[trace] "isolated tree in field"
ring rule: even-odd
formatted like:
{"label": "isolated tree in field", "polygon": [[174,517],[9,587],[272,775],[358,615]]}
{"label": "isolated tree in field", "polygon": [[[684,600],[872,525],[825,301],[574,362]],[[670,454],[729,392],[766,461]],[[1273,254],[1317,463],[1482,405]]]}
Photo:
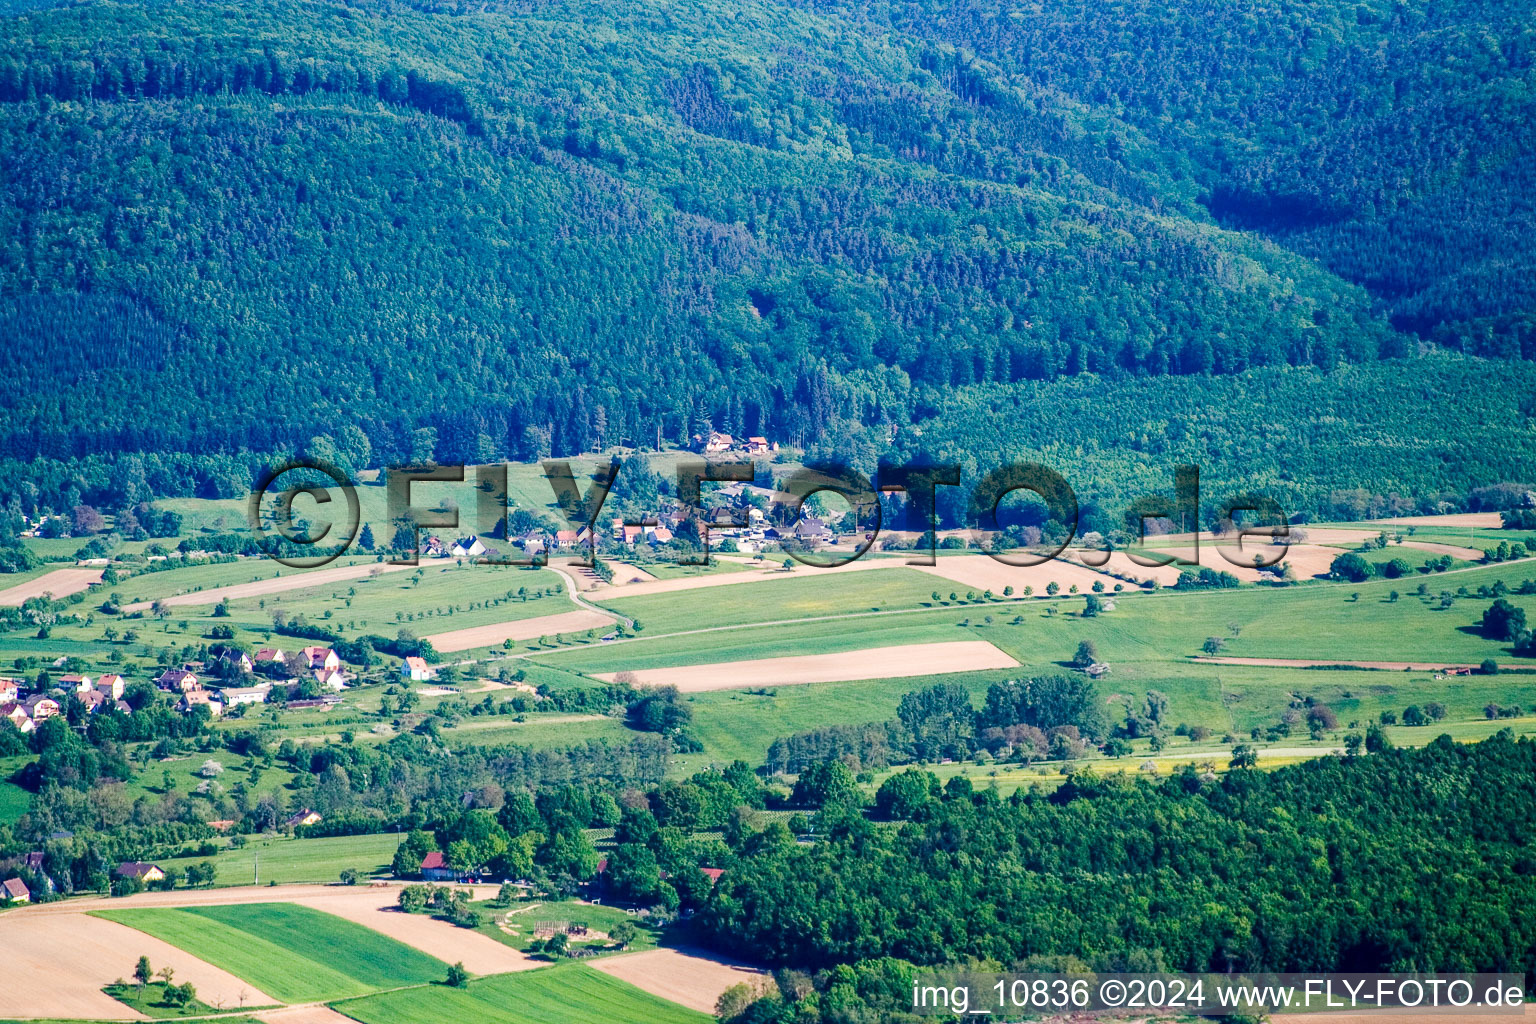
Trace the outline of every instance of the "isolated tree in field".
{"label": "isolated tree in field", "polygon": [[1254,768],[1257,763],[1257,751],[1250,744],[1239,744],[1233,748],[1229,766],[1234,769],[1245,768]]}
{"label": "isolated tree in field", "polygon": [[1405,710],[1402,717],[1403,725],[1415,727],[1426,725],[1429,720],[1421,708],[1417,705],[1409,705]]}
{"label": "isolated tree in field", "polygon": [[1428,702],[1423,707],[1425,715],[1432,721],[1438,722],[1443,720],[1447,714],[1447,710],[1444,704],[1437,702]]}
{"label": "isolated tree in field", "polygon": [[1351,757],[1355,757],[1359,755],[1363,746],[1363,738],[1359,733],[1351,732],[1344,738],[1344,749],[1347,756]]}
{"label": "isolated tree in field", "polygon": [[1085,617],[1095,617],[1099,615],[1103,608],[1103,602],[1098,596],[1091,594],[1085,598],[1085,605],[1082,615]]}
{"label": "isolated tree in field", "polygon": [[150,960],[147,956],[139,956],[134,972],[134,978],[141,992],[154,976]]}
{"label": "isolated tree in field", "polygon": [[609,933],[609,938],[621,949],[627,949],[638,938],[638,928],[633,922],[626,920],[617,924]]}
{"label": "isolated tree in field", "polygon": [[1351,552],[1337,556],[1330,565],[1330,576],[1337,580],[1343,580],[1358,583],[1370,579],[1374,571],[1371,563],[1359,555]]}
{"label": "isolated tree in field", "polygon": [[1090,640],[1084,640],[1079,643],[1071,663],[1075,668],[1085,669],[1094,664],[1098,663],[1099,659],[1095,644]]}
{"label": "isolated tree in field", "polygon": [[1217,655],[1222,651],[1225,642],[1221,637],[1212,636],[1207,638],[1202,646],[1204,653],[1208,655]]}
{"label": "isolated tree in field", "polygon": [[1524,609],[1514,605],[1500,597],[1484,612],[1481,622],[1481,629],[1485,637],[1498,641],[1509,641],[1517,639],[1526,628],[1526,617]]}
{"label": "isolated tree in field", "polygon": [[469,973],[461,962],[457,962],[449,967],[445,980],[445,984],[450,987],[463,988],[467,987],[469,980]]}
{"label": "isolated tree in field", "polygon": [[1046,588],[1046,594],[1053,596],[1060,592],[1060,587],[1058,583],[1054,581],[1050,581]]}

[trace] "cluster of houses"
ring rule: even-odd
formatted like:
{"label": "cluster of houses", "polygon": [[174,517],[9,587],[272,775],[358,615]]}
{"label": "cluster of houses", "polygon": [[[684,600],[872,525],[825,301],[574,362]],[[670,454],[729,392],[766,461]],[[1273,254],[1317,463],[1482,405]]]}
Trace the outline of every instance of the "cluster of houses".
{"label": "cluster of houses", "polygon": [[[34,732],[43,721],[62,713],[71,695],[80,701],[90,715],[110,708],[128,715],[134,709],[123,699],[127,681],[121,674],[109,673],[97,677],[81,674],[67,674],[50,683],[46,691],[38,690],[28,679],[0,677],[0,718],[7,719],[24,734]],[[152,681],[157,688],[178,696],[176,708],[185,713],[206,706],[215,718],[230,707],[267,702],[274,683],[263,680],[244,685],[213,681],[206,686],[201,675],[209,669],[203,662],[191,662],[163,671]],[[346,688],[349,679],[334,649],[312,645],[294,653],[275,649],[259,650],[254,659],[239,649],[227,648],[217,654],[218,660],[238,670],[234,677],[242,680],[257,668],[290,678],[309,677],[334,692]],[[304,702],[289,702],[289,706],[332,704],[337,698],[323,697]]]}
{"label": "cluster of houses", "polygon": [[[23,733],[31,733],[44,721],[63,712],[63,703],[72,694],[84,705],[88,713],[96,713],[108,707],[131,714],[131,707],[122,699],[126,684],[123,676],[111,673],[95,678],[77,674],[66,675],[51,684],[47,692],[35,690],[27,679],[0,677],[0,718],[6,718]],[[57,690],[63,690],[63,698],[52,695]]]}
{"label": "cluster of houses", "polygon": [[779,445],[760,436],[754,436],[743,438],[734,438],[731,434],[714,431],[704,434],[694,434],[691,440],[694,450],[707,454],[741,453],[754,456],[775,454],[779,449]]}
{"label": "cluster of houses", "polygon": [[[329,647],[309,646],[297,652],[286,652],[279,649],[265,649],[258,651],[254,658],[235,648],[226,648],[217,655],[218,660],[237,670],[237,678],[243,678],[258,669],[290,678],[308,677],[336,692],[346,688],[348,679],[338,655]],[[246,685],[215,684],[206,687],[197,674],[207,667],[200,663],[190,663],[165,671],[153,681],[159,689],[180,695],[176,708],[184,713],[204,705],[215,718],[231,707],[267,702],[273,686],[268,680]]]}
{"label": "cluster of houses", "polygon": [[[775,526],[760,508],[747,505],[740,508],[719,506],[712,510],[704,522],[710,533],[711,545],[717,545],[726,538],[735,541],[738,551],[755,553],[786,545],[813,549],[838,542],[839,537],[825,521],[813,515],[803,515],[791,526]],[[684,517],[682,511],[674,510],[628,522],[621,518],[613,518],[611,537],[617,544],[631,548],[641,544],[657,547],[670,542]]]}

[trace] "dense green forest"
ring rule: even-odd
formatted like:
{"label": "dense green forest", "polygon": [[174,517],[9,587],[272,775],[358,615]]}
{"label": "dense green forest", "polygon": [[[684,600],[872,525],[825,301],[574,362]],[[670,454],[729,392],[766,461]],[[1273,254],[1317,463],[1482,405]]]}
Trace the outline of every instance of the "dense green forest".
{"label": "dense green forest", "polygon": [[900,827],[884,827],[851,812],[844,795],[821,811],[827,838],[813,845],[761,840],[734,862],[699,918],[719,947],[805,967],[891,956],[925,964],[983,959],[1008,964],[1034,957],[1077,957],[1101,969],[1238,970],[1526,970],[1536,946],[1529,906],[1536,894],[1530,850],[1534,818],[1530,787],[1536,744],[1504,735],[1470,747],[1441,738],[1425,748],[1352,758],[1326,757],[1270,773],[1238,769],[1219,781],[1188,771],[1156,784],[1122,777],[1070,782],[1049,797],[1022,791],[1007,800],[958,778],[909,808]]}
{"label": "dense green forest", "polygon": [[[420,453],[419,427],[434,427],[437,459],[520,458],[681,439],[708,427],[861,453],[880,448],[891,427],[943,416],[957,445],[989,434],[970,414],[1032,400],[1055,379],[1090,373],[1107,396],[1190,403],[1217,376],[1271,368],[1245,389],[1212,392],[1208,406],[1281,387],[1330,389],[1337,369],[1391,359],[1379,378],[1344,377],[1337,391],[1362,397],[1361,422],[1406,398],[1412,447],[1442,450],[1442,393],[1403,387],[1420,373],[1422,336],[1477,353],[1519,356],[1530,343],[1527,69],[1531,42],[1512,5],[1312,3],[1277,11],[1128,3],[1103,19],[1050,2],[1021,12],[934,0],[905,4],[308,3],[9,5],[0,61],[0,324],[7,389],[0,441],[9,495],[19,481],[102,452],[270,453],[351,424],[364,429],[378,463]],[[1519,367],[1432,363],[1454,402]],[[1417,497],[1461,485],[1450,471],[1394,477]],[[1118,422],[1078,420],[1084,448],[1122,444]],[[239,462],[196,474],[202,493],[224,493],[239,480]],[[1459,475],[1483,483],[1511,475],[1478,463]]]}

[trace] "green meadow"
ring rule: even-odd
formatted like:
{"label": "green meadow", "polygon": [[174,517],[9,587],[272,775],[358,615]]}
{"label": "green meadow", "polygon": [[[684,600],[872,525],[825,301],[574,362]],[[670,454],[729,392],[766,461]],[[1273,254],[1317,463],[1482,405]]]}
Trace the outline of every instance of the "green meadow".
{"label": "green meadow", "polygon": [[363,877],[388,873],[400,838],[395,832],[366,835],[296,839],[283,836],[250,836],[243,847],[229,847],[227,839],[218,854],[210,858],[195,854],[158,861],[164,867],[176,866],[183,869],[190,864],[211,861],[216,869],[216,885],[231,885],[310,883],[336,882],[342,869],[353,869]]}
{"label": "green meadow", "polygon": [[347,998],[380,989],[438,981],[446,974],[447,964],[361,925],[287,902],[189,908],[139,908],[93,912],[98,916],[135,928],[185,950],[233,974],[282,1002],[309,1002]]}
{"label": "green meadow", "polygon": [[649,994],[626,983],[579,964],[566,964],[543,969],[492,976],[471,981],[466,989],[432,986],[405,989],[341,1003],[335,1008],[363,1024],[550,1024],[553,1020],[566,1024],[710,1024],[713,1018]]}

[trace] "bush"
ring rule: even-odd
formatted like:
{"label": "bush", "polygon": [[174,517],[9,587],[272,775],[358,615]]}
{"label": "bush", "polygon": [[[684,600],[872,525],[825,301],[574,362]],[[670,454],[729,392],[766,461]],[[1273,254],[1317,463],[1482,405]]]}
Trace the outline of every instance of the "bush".
{"label": "bush", "polygon": [[469,980],[469,973],[461,962],[457,962],[449,967],[445,980],[445,984],[451,987],[462,988],[467,987]]}

